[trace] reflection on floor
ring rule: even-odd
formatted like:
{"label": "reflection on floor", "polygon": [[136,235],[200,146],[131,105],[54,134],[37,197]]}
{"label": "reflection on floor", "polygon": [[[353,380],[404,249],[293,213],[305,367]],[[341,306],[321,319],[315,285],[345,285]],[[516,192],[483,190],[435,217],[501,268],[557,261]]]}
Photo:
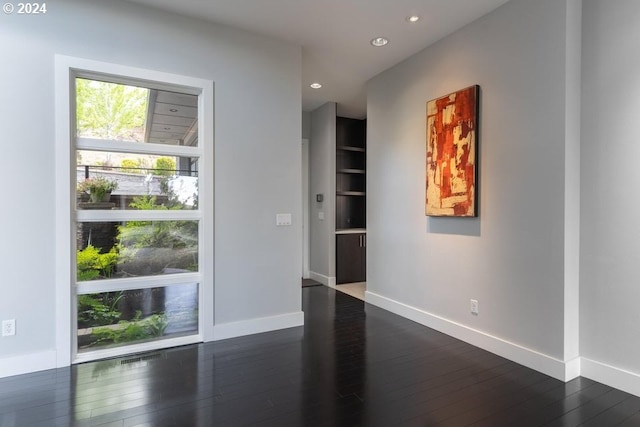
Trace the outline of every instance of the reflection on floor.
{"label": "reflection on floor", "polygon": [[364,294],[366,289],[366,282],[358,282],[354,283],[342,284],[336,286],[336,290],[340,291],[363,301],[365,300]]}
{"label": "reflection on floor", "polygon": [[0,427],[168,426],[335,427],[347,426],[388,427],[435,426],[439,427],[484,426],[640,426],[640,398],[582,377],[565,383],[324,286],[302,288],[303,326],[132,356],[88,363],[0,379]]}

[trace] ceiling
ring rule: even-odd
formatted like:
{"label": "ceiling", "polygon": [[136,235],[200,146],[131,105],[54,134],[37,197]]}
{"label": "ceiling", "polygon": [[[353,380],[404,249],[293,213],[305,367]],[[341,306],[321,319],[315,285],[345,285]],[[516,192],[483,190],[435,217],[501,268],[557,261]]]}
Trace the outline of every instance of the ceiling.
{"label": "ceiling", "polygon": [[[351,117],[364,117],[366,113],[366,81],[458,29],[497,8],[509,0],[179,0],[127,0],[132,2],[241,29],[297,45],[302,46],[302,106],[304,111],[310,111],[327,102],[337,102],[339,114]],[[389,38],[389,43],[382,47],[373,47],[369,41],[378,36]],[[421,19],[415,23],[410,23],[405,19],[411,15],[418,15]],[[320,82],[323,86],[320,90],[308,87],[313,82]]]}
{"label": "ceiling", "polygon": [[197,96],[154,89],[150,89],[145,132],[145,141],[159,144],[174,145],[197,146],[198,137],[197,132],[198,128],[197,113]]}

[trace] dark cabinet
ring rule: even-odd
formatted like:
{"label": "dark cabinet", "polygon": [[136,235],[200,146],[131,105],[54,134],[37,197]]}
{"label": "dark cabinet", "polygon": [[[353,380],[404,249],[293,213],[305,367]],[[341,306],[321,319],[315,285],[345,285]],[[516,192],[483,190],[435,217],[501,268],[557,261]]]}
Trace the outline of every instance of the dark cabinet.
{"label": "dark cabinet", "polygon": [[351,234],[336,234],[336,284],[359,282],[366,281],[366,233],[355,233]]}

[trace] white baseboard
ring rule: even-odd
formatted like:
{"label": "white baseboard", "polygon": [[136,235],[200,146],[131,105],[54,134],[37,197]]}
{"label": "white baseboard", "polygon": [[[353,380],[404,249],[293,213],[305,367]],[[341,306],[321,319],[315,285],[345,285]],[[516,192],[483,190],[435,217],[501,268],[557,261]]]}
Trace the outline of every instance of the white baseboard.
{"label": "white baseboard", "polygon": [[219,324],[214,325],[213,332],[213,341],[248,335],[276,330],[300,326],[304,325],[304,313],[301,311],[281,315],[252,319],[242,321]]}
{"label": "white baseboard", "polygon": [[57,368],[56,363],[57,359],[56,355],[56,351],[52,350],[51,351],[47,351],[3,358],[0,358],[0,378],[28,373]]}
{"label": "white baseboard", "polygon": [[[365,295],[366,302],[494,353],[563,381],[568,381],[581,375],[593,380],[635,395],[640,397],[640,374],[632,372],[583,357],[565,362],[451,321],[366,290]],[[304,312],[296,312],[282,315],[214,325],[214,340],[218,340],[304,325]],[[56,351],[51,350],[36,353],[0,358],[0,378],[29,373],[56,368]]]}
{"label": "white baseboard", "polygon": [[336,278],[334,277],[327,276],[311,271],[310,272],[310,278],[323,284],[329,287],[334,288],[336,287]]}
{"label": "white baseboard", "polygon": [[581,374],[582,376],[607,385],[635,395],[640,397],[640,374],[628,371],[583,357],[581,361]]}
{"label": "white baseboard", "polygon": [[456,338],[520,364],[538,371],[562,381],[568,381],[580,375],[580,358],[565,362],[522,346],[485,333],[466,326],[371,292],[365,291],[365,301],[381,308]]}

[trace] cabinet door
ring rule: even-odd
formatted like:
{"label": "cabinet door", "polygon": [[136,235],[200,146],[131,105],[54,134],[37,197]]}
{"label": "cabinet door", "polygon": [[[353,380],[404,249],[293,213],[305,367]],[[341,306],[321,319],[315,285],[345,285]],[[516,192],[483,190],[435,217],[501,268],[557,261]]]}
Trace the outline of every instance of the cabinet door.
{"label": "cabinet door", "polygon": [[336,237],[336,280],[337,284],[345,283],[360,282],[365,280],[365,271],[366,235],[362,234],[338,234]]}

